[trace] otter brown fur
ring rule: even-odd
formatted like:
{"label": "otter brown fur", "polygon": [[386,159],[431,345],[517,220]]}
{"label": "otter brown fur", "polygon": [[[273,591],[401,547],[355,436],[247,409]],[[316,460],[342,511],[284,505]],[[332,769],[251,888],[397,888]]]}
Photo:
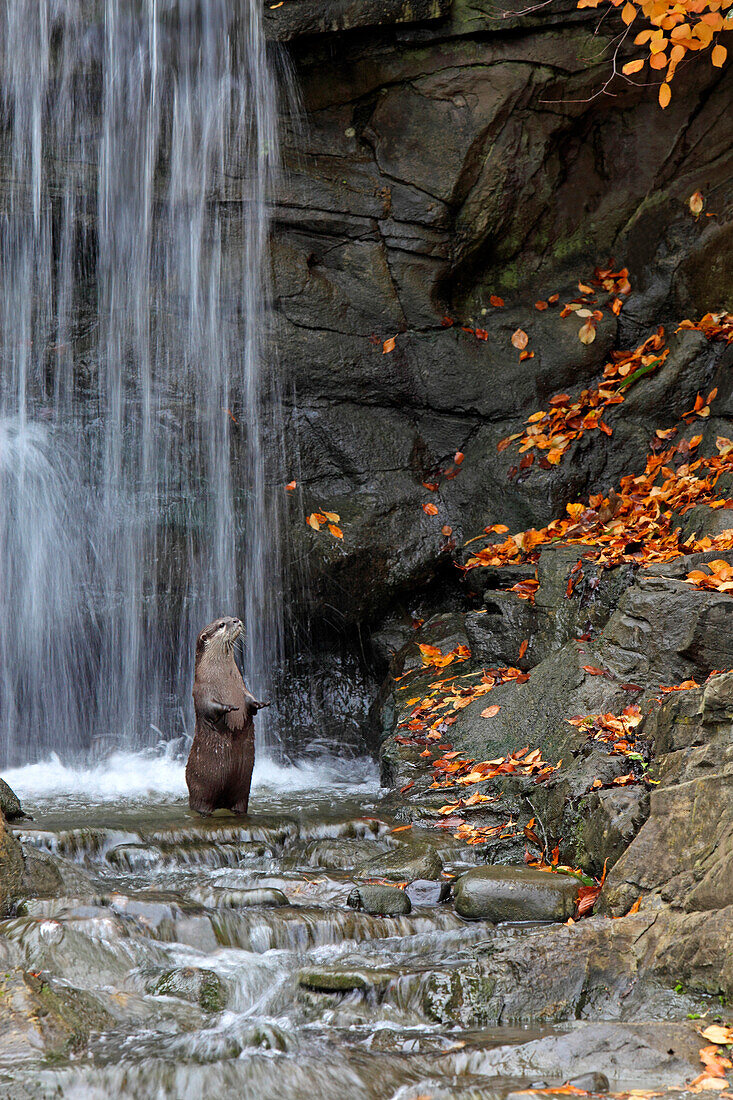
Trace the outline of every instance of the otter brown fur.
{"label": "otter brown fur", "polygon": [[197,639],[193,693],[196,721],[194,738],[186,766],[186,780],[189,791],[189,803],[192,810],[206,816],[220,807],[238,814],[246,814],[254,762],[254,714],[268,703],[258,702],[247,689],[234,658],[234,644],[243,632],[241,620],[233,618],[222,618],[210,624],[202,630]]}

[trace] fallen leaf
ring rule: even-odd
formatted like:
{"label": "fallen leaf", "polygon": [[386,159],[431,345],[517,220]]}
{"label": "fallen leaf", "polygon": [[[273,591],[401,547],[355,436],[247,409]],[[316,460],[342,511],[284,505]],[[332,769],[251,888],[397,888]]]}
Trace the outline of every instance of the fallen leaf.
{"label": "fallen leaf", "polygon": [[497,308],[501,308],[504,307],[504,300],[499,296],[495,295],[491,295],[489,300],[491,305]]}
{"label": "fallen leaf", "polygon": [[385,354],[392,352],[394,350],[396,343],[396,337],[391,337],[384,341],[382,349],[382,353]]}
{"label": "fallen leaf", "polygon": [[704,207],[704,198],[700,190],[696,191],[690,196],[688,204],[691,212],[694,216],[699,216]]}
{"label": "fallen leaf", "polygon": [[528,341],[527,333],[521,329],[517,329],[511,336],[511,342],[513,346],[519,350],[523,350],[527,347]]}
{"label": "fallen leaf", "polygon": [[495,704],[488,707],[481,712],[481,716],[485,718],[492,718],[496,716],[499,712],[501,708],[500,705]]}
{"label": "fallen leaf", "polygon": [[446,538],[450,536],[453,532],[452,526],[446,525],[442,527],[441,532]]}
{"label": "fallen leaf", "polygon": [[436,505],[431,502],[427,502],[422,504],[422,509],[427,515],[434,516],[438,514],[438,509]]}
{"label": "fallen leaf", "polygon": [[702,1037],[715,1044],[722,1045],[733,1044],[733,1027],[714,1024],[709,1026],[701,1032]]}
{"label": "fallen leaf", "polygon": [[727,48],[719,44],[716,44],[712,51],[711,56],[712,64],[716,67],[722,67],[727,57]]}
{"label": "fallen leaf", "polygon": [[285,489],[287,492],[291,492],[295,489],[297,485],[297,481],[294,480],[286,484]]}
{"label": "fallen leaf", "polygon": [[578,335],[579,339],[584,345],[588,345],[594,341],[596,337],[596,325],[592,320],[588,320],[580,329]]}
{"label": "fallen leaf", "polygon": [[328,529],[333,537],[339,539],[343,539],[343,533],[340,527],[329,522]]}
{"label": "fallen leaf", "polygon": [[528,639],[524,639],[520,644],[519,653],[519,659],[523,658],[527,650],[528,646]]}

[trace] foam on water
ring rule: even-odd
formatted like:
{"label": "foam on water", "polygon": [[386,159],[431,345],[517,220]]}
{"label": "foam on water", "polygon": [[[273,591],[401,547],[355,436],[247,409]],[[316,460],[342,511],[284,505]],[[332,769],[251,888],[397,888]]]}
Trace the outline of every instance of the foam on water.
{"label": "foam on water", "polygon": [[[101,802],[173,801],[188,798],[185,777],[185,754],[162,750],[120,751],[87,766],[63,762],[56,753],[41,761],[5,771],[2,776],[22,800],[36,803],[60,799],[88,805]],[[369,759],[342,760],[328,756],[313,762],[285,765],[262,755],[255,764],[252,789],[255,800],[276,792],[321,792],[326,788],[338,789],[339,794],[374,791],[379,784],[375,763]]]}

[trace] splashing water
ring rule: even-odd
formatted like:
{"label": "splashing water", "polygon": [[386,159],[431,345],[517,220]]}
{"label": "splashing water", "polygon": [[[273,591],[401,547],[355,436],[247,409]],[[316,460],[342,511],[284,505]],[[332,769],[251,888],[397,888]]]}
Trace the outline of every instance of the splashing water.
{"label": "splashing water", "polygon": [[0,161],[5,179],[0,200],[0,763],[18,764],[48,755],[146,747],[188,724],[193,642],[198,629],[219,614],[243,613],[247,634],[246,676],[255,694],[266,694],[280,647],[278,517],[266,480],[265,441],[277,435],[278,407],[274,376],[262,369],[268,214],[267,201],[277,163],[277,109],[256,0],[233,6],[226,0],[101,0],[7,0],[0,15]]}

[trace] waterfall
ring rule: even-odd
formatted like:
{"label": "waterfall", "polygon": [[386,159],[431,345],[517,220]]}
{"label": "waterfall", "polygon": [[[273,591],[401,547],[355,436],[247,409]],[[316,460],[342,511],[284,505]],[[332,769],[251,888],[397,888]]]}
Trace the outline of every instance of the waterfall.
{"label": "waterfall", "polygon": [[276,95],[255,0],[4,0],[0,14],[0,764],[19,764],[55,751],[65,756],[145,746],[189,729],[193,642],[202,625],[221,614],[241,614],[247,633],[246,677],[255,694],[267,693],[280,645],[278,518],[266,450],[267,439],[277,435],[278,405],[273,372],[263,369],[267,278],[268,198],[277,164]]}

